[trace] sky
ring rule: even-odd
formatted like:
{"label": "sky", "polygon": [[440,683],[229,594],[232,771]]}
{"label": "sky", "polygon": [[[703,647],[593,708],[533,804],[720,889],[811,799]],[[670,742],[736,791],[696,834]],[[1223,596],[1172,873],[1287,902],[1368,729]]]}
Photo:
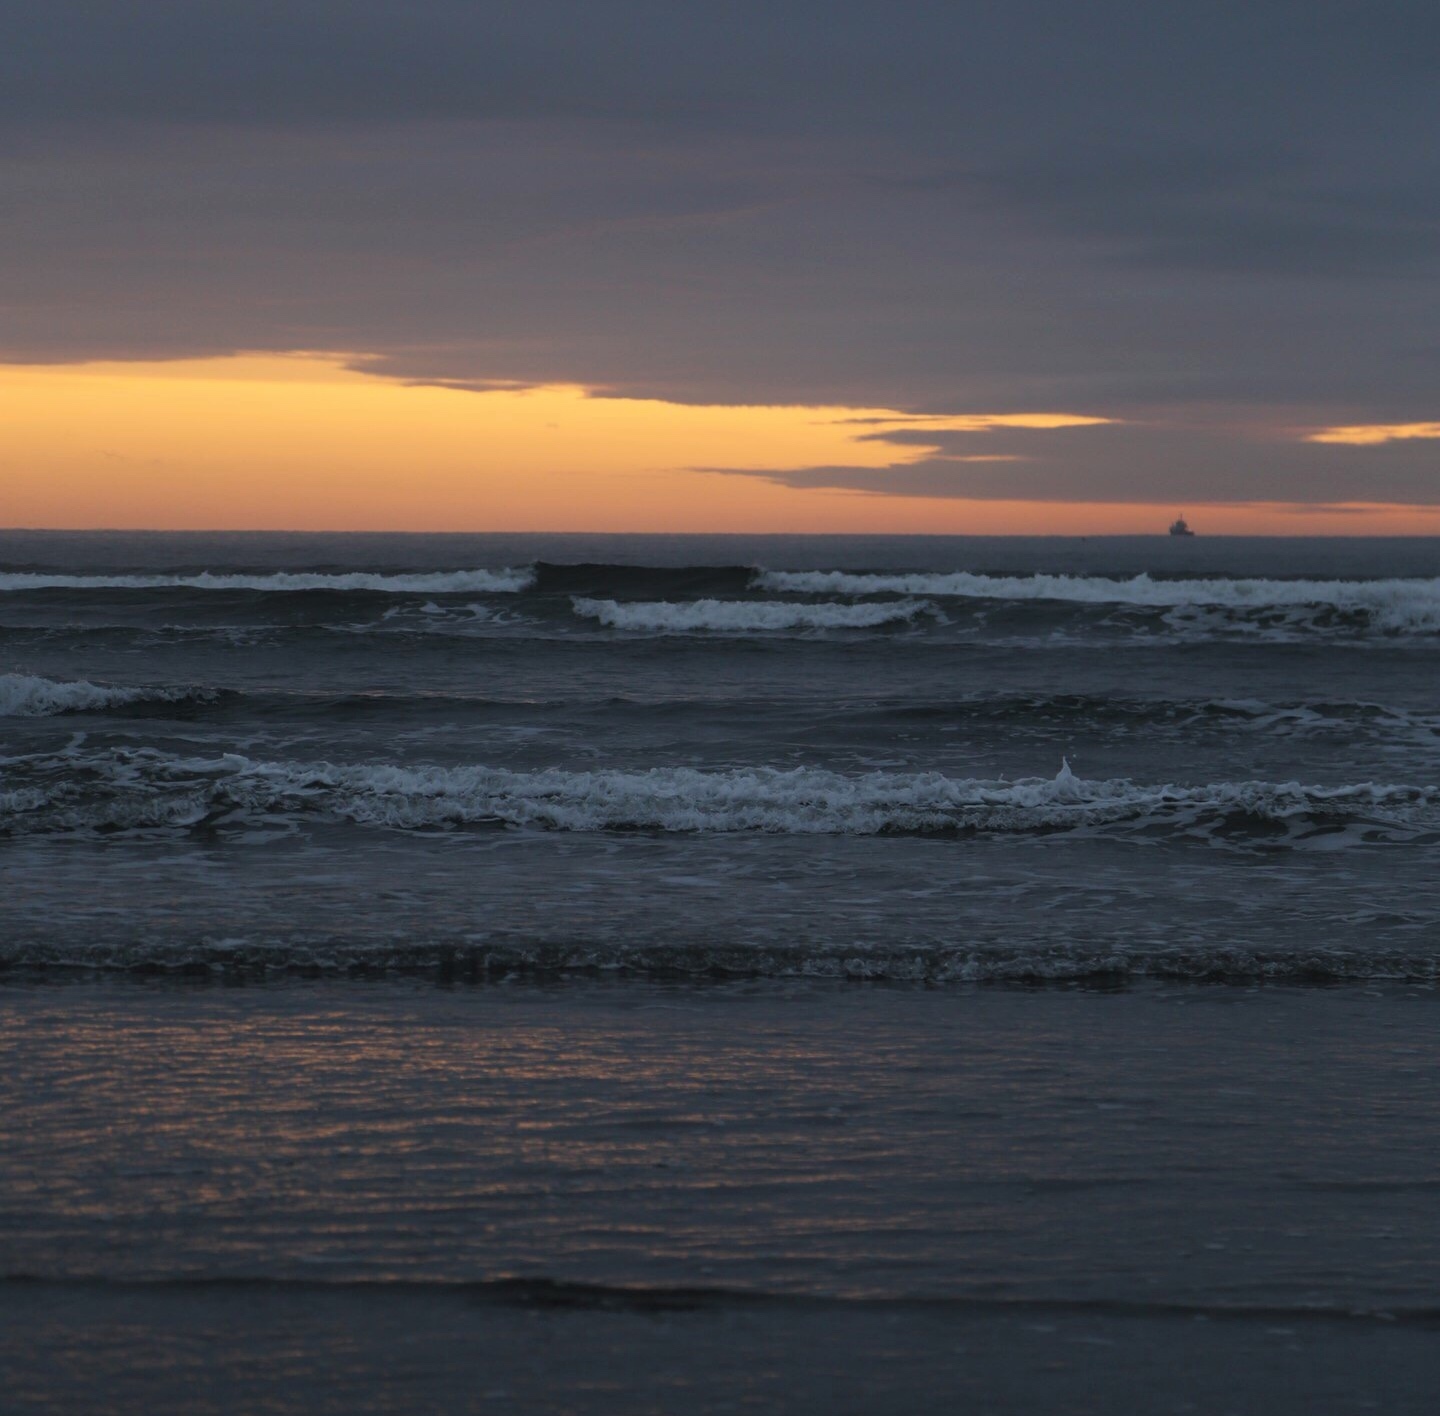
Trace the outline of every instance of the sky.
{"label": "sky", "polygon": [[1440,532],[1440,11],[1431,0],[1085,0],[727,0],[405,0],[48,0],[7,18],[0,76],[0,523],[13,525],[382,529],[1119,532],[1159,529],[1180,509],[1204,532]]}

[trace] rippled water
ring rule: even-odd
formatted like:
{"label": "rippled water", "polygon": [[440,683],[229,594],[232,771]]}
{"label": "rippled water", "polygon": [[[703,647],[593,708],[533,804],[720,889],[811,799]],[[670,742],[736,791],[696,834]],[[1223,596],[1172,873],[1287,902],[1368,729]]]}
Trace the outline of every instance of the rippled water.
{"label": "rippled water", "polygon": [[1440,1016],[1430,989],[1139,985],[1120,991],[745,981],[708,985],[625,980],[459,987],[414,981],[315,981],[232,987],[93,981],[0,988],[0,1256],[0,1359],[10,1409],[146,1412],[644,1411],[1145,1413],[1195,1410],[1307,1416],[1431,1409],[1440,1270],[1434,1059]]}
{"label": "rippled water", "polygon": [[566,964],[945,977],[1138,973],[1431,977],[1440,954],[1435,849],[1440,840],[1440,552],[1429,542],[907,539],[7,535],[0,542],[0,842],[11,880],[1,949],[10,961],[349,967],[463,957],[470,969]]}

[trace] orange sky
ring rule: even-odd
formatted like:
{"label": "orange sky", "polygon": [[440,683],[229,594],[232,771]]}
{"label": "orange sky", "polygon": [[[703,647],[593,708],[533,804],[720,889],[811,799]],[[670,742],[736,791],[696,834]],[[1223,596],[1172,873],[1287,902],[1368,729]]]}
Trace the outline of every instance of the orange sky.
{"label": "orange sky", "polygon": [[[1158,531],[1176,510],[1166,506],[888,497],[848,491],[786,488],[752,478],[686,470],[705,466],[768,469],[831,465],[880,468],[927,452],[863,439],[864,435],[911,424],[909,415],[877,408],[720,407],[598,397],[570,385],[478,391],[411,385],[347,368],[347,355],[267,354],[185,361],[0,366],[0,524],[66,528],[1026,533],[1095,534]],[[1191,505],[1184,509],[1207,533],[1440,533],[1440,509],[1369,506],[1317,509],[1265,505]],[[979,456],[986,426],[1067,427],[1105,421],[1080,414],[1003,414],[937,419],[926,427],[976,431]]]}

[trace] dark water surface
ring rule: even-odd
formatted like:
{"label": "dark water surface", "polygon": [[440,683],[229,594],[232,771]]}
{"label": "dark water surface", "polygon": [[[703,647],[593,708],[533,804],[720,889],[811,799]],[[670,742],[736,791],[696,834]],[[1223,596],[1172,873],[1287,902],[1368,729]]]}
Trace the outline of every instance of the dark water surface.
{"label": "dark water surface", "polygon": [[1440,551],[1435,541],[8,534],[0,534],[0,1358],[10,1404],[28,1411],[1428,1411],[1440,1320],[1435,984],[1440,957]]}
{"label": "dark water surface", "polygon": [[478,968],[532,961],[943,977],[1094,974],[1432,977],[1440,915],[1440,549],[1435,542],[573,537],[167,536],[6,534],[0,545],[0,849],[9,881],[0,956],[12,961],[332,967],[462,954]]}
{"label": "dark water surface", "polygon": [[14,982],[0,993],[0,1065],[11,1096],[0,1129],[3,1361],[27,1412],[64,1391],[90,1392],[83,1410],[909,1410],[962,1401],[975,1410],[1333,1412],[1430,1410],[1440,1328],[1440,1171],[1436,1165],[1440,1001],[1426,988],[1140,986],[1121,991],[757,981],[712,985],[574,981],[557,986],[302,982],[242,987]]}

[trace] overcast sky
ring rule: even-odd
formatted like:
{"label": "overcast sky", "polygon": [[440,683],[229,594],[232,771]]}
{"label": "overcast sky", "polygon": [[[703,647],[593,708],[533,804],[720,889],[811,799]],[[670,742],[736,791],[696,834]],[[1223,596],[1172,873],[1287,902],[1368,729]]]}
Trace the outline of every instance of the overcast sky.
{"label": "overcast sky", "polygon": [[1440,424],[1440,6],[1433,0],[887,0],[523,0],[91,0],[47,0],[10,9],[0,52],[0,358],[34,362],[302,349],[380,354],[385,371],[429,380],[566,382],[693,403],[846,404],[944,414],[1062,411],[1122,421],[1060,432],[896,433],[938,451],[898,470],[827,467],[773,473],[791,486],[879,487],[932,497],[1440,502],[1440,438],[1414,436],[1356,446],[1304,440],[1327,425]]}

